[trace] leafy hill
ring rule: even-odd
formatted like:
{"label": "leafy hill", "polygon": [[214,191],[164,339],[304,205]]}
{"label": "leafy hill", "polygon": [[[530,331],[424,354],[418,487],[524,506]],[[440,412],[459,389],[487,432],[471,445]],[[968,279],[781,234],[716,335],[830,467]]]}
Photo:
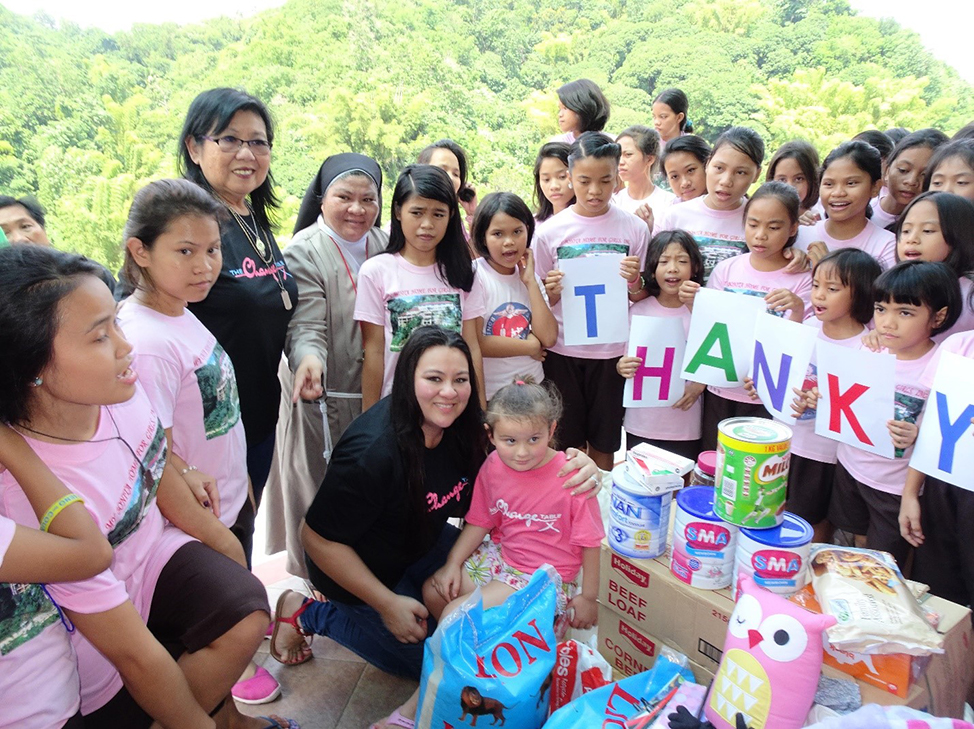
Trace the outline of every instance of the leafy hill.
{"label": "leafy hill", "polygon": [[149,179],[174,175],[177,138],[187,106],[199,91],[218,85],[241,86],[268,102],[278,126],[272,168],[285,203],[277,221],[287,235],[307,183],[327,154],[351,150],[375,156],[389,183],[426,143],[446,135],[458,140],[471,154],[473,183],[481,190],[510,189],[528,195],[533,157],[539,145],[556,132],[554,88],[567,80],[587,76],[602,85],[613,106],[609,129],[650,122],[655,89],[679,85],[691,99],[690,115],[699,133],[711,139],[734,122],[752,125],[764,135],[770,150],[795,135],[808,138],[823,151],[864,128],[936,126],[950,133],[974,118],[972,88],[924,49],[917,35],[893,23],[856,16],[842,0],[292,0],[287,5],[244,20],[217,19],[198,25],[143,25],[112,35],[37,15],[30,19],[0,8],[0,193],[36,195],[48,209],[51,239],[114,266],[118,263],[121,231],[132,194]]}

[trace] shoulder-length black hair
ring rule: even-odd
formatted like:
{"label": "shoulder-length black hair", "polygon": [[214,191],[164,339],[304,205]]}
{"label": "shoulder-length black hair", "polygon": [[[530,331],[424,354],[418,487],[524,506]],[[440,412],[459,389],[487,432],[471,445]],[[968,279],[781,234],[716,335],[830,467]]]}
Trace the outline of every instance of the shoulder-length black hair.
{"label": "shoulder-length black hair", "polygon": [[[799,222],[801,203],[795,188],[781,181],[770,180],[762,184],[747,201],[744,208],[744,217],[746,222],[748,211],[754,202],[763,198],[773,198],[784,206],[789,217],[790,223],[797,226]],[[795,234],[791,235],[785,245],[786,249],[792,247],[797,239],[797,229]]]}
{"label": "shoulder-length black hair", "polygon": [[800,202],[802,209],[808,210],[819,200],[819,157],[816,148],[805,140],[792,140],[779,147],[770,160],[766,176],[766,181],[774,181],[778,164],[782,161],[788,159],[794,159],[806,180],[808,191],[805,196]]}
{"label": "shoulder-length black hair", "polygon": [[[461,462],[465,465],[470,482],[458,511],[463,514],[468,507],[474,479],[486,456],[487,438],[484,428],[484,415],[477,395],[479,386],[471,353],[467,344],[460,334],[435,326],[422,326],[412,332],[400,353],[394,373],[391,397],[391,419],[397,442],[405,467],[409,504],[416,522],[425,525],[426,496],[424,458],[426,450],[423,429],[424,417],[415,393],[415,374],[420,359],[427,350],[440,346],[458,350],[466,357],[470,381],[471,394],[466,407],[444,433],[443,438],[450,451],[459,454]],[[435,535],[423,534],[426,542]]]}
{"label": "shoulder-length black hair", "polygon": [[850,313],[853,319],[861,324],[866,325],[872,320],[874,309],[873,291],[876,279],[882,274],[883,268],[873,256],[858,248],[850,247],[831,251],[815,265],[812,272],[813,277],[820,268],[832,268],[842,284],[850,289],[851,306]]}
{"label": "shoulder-length black hair", "polygon": [[658,233],[650,242],[646,256],[646,264],[643,275],[647,292],[651,296],[658,296],[661,291],[659,284],[656,278],[656,272],[660,259],[668,246],[673,243],[680,245],[689,257],[691,265],[691,281],[703,285],[704,272],[705,268],[703,259],[696,241],[691,234],[684,230],[676,229]]}
{"label": "shoulder-length black hair", "polygon": [[486,259],[491,258],[486,239],[493,217],[498,213],[504,213],[522,222],[527,230],[527,248],[531,245],[535,228],[535,220],[526,203],[516,194],[509,192],[496,192],[488,194],[478,205],[471,228],[471,240],[476,251]]}
{"label": "shoulder-length black hair", "polygon": [[414,196],[442,202],[448,207],[450,218],[445,236],[435,248],[436,262],[441,278],[451,286],[469,292],[473,286],[474,275],[469,249],[466,242],[458,212],[458,200],[451,180],[444,170],[430,165],[418,164],[407,166],[399,176],[393,195],[390,239],[385,253],[397,253],[404,249],[406,242],[398,215],[407,201]]}
{"label": "shoulder-length black hair", "polygon": [[[554,208],[542,191],[540,178],[541,166],[545,159],[559,159],[568,169],[569,161],[570,145],[564,142],[549,142],[542,146],[537,156],[534,167],[534,197],[538,207],[536,216],[537,222],[542,222],[554,215]],[[574,191],[568,205],[574,204],[575,200]]]}
{"label": "shoulder-length black hair", "polygon": [[31,385],[53,358],[53,344],[59,325],[60,302],[76,289],[86,275],[102,280],[102,268],[85,257],[47,247],[28,245],[15,245],[0,250],[0,373],[0,422],[17,423],[29,420]]}
{"label": "shoulder-length black hair", "polygon": [[[201,144],[204,136],[218,135],[227,128],[235,114],[241,111],[248,111],[259,115],[265,124],[268,144],[273,145],[274,137],[274,125],[269,111],[262,101],[242,90],[224,87],[204,91],[195,98],[189,107],[179,139],[177,154],[177,169],[180,174],[199,185],[209,189],[209,184],[206,180],[201,168],[190,156],[187,142],[191,137]],[[268,175],[262,184],[250,194],[250,203],[258,223],[270,228],[270,218],[279,206],[279,202],[274,191],[275,182],[269,169]]]}
{"label": "shoulder-length black hair", "polygon": [[943,262],[959,277],[971,273],[974,268],[974,203],[958,195],[946,192],[928,191],[914,198],[906,207],[896,223],[895,231],[898,243],[908,212],[917,204],[923,201],[930,201],[936,206],[941,233],[949,249],[949,253]]}
{"label": "shoulder-length black hair", "polygon": [[589,79],[579,79],[562,85],[556,92],[562,104],[577,115],[579,119],[579,132],[602,131],[608,121],[610,113],[610,105],[599,86]]}
{"label": "shoulder-length black hair", "polygon": [[891,166],[902,153],[910,149],[918,147],[926,147],[934,151],[948,142],[949,138],[942,132],[933,128],[926,128],[909,133],[904,136],[896,143],[887,160],[887,169]]}
{"label": "shoulder-length black hair", "polygon": [[874,303],[894,303],[928,307],[934,315],[942,309],[947,308],[946,317],[940,325],[932,329],[932,336],[949,330],[956,322],[962,312],[963,304],[958,278],[948,266],[943,263],[918,261],[901,262],[880,275],[874,285]]}

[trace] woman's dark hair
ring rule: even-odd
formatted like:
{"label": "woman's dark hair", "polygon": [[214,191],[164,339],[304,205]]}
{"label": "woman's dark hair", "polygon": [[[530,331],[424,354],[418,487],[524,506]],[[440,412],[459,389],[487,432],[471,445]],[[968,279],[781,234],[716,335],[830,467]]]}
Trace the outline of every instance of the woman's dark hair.
{"label": "woman's dark hair", "polygon": [[974,122],[970,122],[958,130],[951,139],[955,141],[963,139],[974,139]]}
{"label": "woman's dark hair", "polygon": [[882,159],[885,163],[894,146],[894,142],[885,133],[878,130],[866,130],[854,135],[853,140],[863,141],[872,146],[879,152]]}
{"label": "woman's dark hair", "polygon": [[[450,452],[458,454],[472,480],[475,476],[486,457],[487,439],[483,425],[484,417],[477,394],[479,387],[471,353],[467,344],[460,334],[434,326],[421,326],[412,332],[404,345],[397,362],[394,374],[391,395],[391,420],[405,468],[409,503],[415,522],[425,526],[426,496],[424,463],[426,450],[423,429],[424,417],[415,393],[415,373],[422,355],[429,349],[440,346],[462,351],[467,361],[471,395],[465,408],[451,425],[444,432],[442,445]],[[458,513],[464,513],[469,506],[473,482],[465,490],[463,501],[459,506]],[[424,532],[420,541],[427,547],[436,535]]]}
{"label": "woman's dark hair", "polygon": [[884,269],[873,256],[858,248],[849,247],[830,252],[813,267],[813,276],[821,267],[832,267],[841,283],[850,289],[852,304],[850,312],[853,319],[861,324],[866,325],[872,320],[874,309],[873,293],[875,282]]}
{"label": "woman's dark hair", "polygon": [[684,152],[692,155],[705,165],[709,159],[713,151],[709,144],[702,137],[695,135],[685,135],[674,139],[667,143],[663,150],[660,160],[662,168],[665,174],[665,163],[669,156],[680,152]]}
{"label": "woman's dark hair", "polygon": [[703,286],[704,280],[704,262],[697,243],[691,234],[681,229],[675,229],[662,232],[653,237],[648,247],[646,257],[646,263],[643,275],[647,292],[651,296],[658,296],[661,291],[659,284],[656,278],[656,272],[659,262],[667,247],[673,243],[680,245],[690,258],[691,268],[691,275],[690,280]]}
{"label": "woman's dark hair", "polygon": [[609,118],[610,112],[610,105],[599,86],[590,80],[586,79],[579,79],[562,85],[556,92],[562,104],[577,115],[579,119],[580,133],[603,130]]}
{"label": "woman's dark hair", "polygon": [[939,219],[940,231],[949,249],[949,253],[943,262],[959,277],[969,274],[974,270],[974,203],[956,194],[935,191],[922,193],[909,203],[897,221],[895,231],[898,243],[903,225],[911,209],[921,201],[930,201],[935,205]]}
{"label": "woman's dark hair", "polygon": [[151,250],[159,236],[163,234],[175,220],[184,216],[210,217],[218,224],[226,217],[226,209],[198,185],[184,179],[165,179],[151,182],[135,194],[123,233],[124,260],[122,267],[122,277],[136,287],[152,286],[150,274],[140,267],[129,252],[126,242],[131,238],[137,238],[146,250]]}
{"label": "woman's dark hair", "polygon": [[716,141],[711,152],[711,158],[723,146],[730,146],[747,157],[760,169],[763,163],[765,152],[764,142],[760,135],[751,128],[740,126],[734,126],[723,132]]}
{"label": "woman's dark hair", "polygon": [[435,259],[441,278],[452,287],[468,292],[472,289],[474,275],[469,250],[463,232],[458,210],[458,203],[452,182],[446,172],[438,167],[422,164],[408,165],[400,175],[393,193],[390,238],[385,253],[396,253],[402,251],[406,244],[401,222],[397,214],[411,197],[419,197],[441,202],[448,207],[450,217],[445,235],[435,248]]}
{"label": "woman's dark hair", "polygon": [[434,152],[438,149],[444,149],[454,154],[458,161],[460,184],[457,194],[458,199],[464,202],[471,202],[474,198],[477,192],[467,183],[468,165],[466,154],[462,147],[451,139],[441,139],[426,147],[419,153],[417,160],[419,164],[430,164]]}
{"label": "woman's dark hair", "polygon": [[688,116],[688,99],[685,93],[679,88],[666,88],[653,99],[653,104],[658,102],[665,104],[670,107],[675,114],[683,114],[683,119],[680,121],[679,126],[681,133],[690,134],[693,132],[693,125]]}
{"label": "woman's dark hair", "polygon": [[492,220],[497,213],[504,213],[522,222],[526,228],[527,236],[527,248],[532,243],[535,227],[535,220],[530,210],[526,204],[518,195],[508,192],[497,192],[488,194],[478,205],[471,227],[471,241],[476,251],[486,259],[491,259],[486,239]]}
{"label": "woman's dark hair", "polygon": [[[274,137],[273,121],[267,108],[262,101],[242,90],[230,88],[215,88],[201,93],[191,102],[179,139],[179,147],[177,151],[177,169],[184,177],[201,186],[210,189],[200,166],[190,156],[186,141],[192,138],[199,144],[205,142],[204,137],[218,135],[227,128],[236,113],[247,110],[260,116],[265,124],[268,144],[273,145]],[[274,179],[269,169],[268,175],[261,185],[250,193],[250,203],[258,223],[265,227],[270,227],[270,216],[280,206],[274,190]]]}
{"label": "woman's dark hair", "polygon": [[18,198],[5,195],[0,195],[0,209],[18,205],[24,208],[28,214],[41,228],[45,228],[45,210],[33,196],[25,196]]}
{"label": "woman's dark hair", "polygon": [[923,190],[929,190],[933,175],[938,167],[947,160],[954,157],[958,157],[970,168],[974,171],[974,137],[955,139],[937,148],[930,160],[925,173]]}
{"label": "woman's dark hair", "polygon": [[643,125],[632,125],[617,135],[616,142],[619,142],[624,136],[632,139],[634,144],[639,151],[645,156],[654,158],[650,171],[652,175],[657,174],[659,167],[659,158],[661,142],[659,135],[654,129]]}
{"label": "woman's dark hair", "polygon": [[885,130],[884,134],[890,139],[894,146],[905,137],[910,134],[910,130],[903,127],[894,127],[889,129]]}
{"label": "woman's dark hair", "polygon": [[963,304],[958,278],[950,268],[943,263],[917,261],[901,262],[880,275],[874,285],[874,303],[894,303],[928,307],[934,314],[943,308],[947,308],[947,314],[943,322],[932,330],[931,334],[935,335],[949,330],[957,321],[962,312]]}
{"label": "woman's dark hair", "polygon": [[927,128],[912,132],[902,137],[895,145],[887,160],[887,168],[889,168],[902,153],[910,149],[918,147],[926,147],[932,150],[936,150],[948,142],[948,137],[942,132],[936,129],[931,128]]}
{"label": "woman's dark hair", "polygon": [[771,158],[766,176],[766,181],[774,180],[777,166],[782,160],[789,159],[795,160],[806,180],[809,190],[800,202],[802,209],[809,210],[819,199],[819,158],[817,150],[808,142],[804,140],[793,140],[782,145]]}
{"label": "woman's dark hair", "polygon": [[[535,161],[534,170],[534,196],[537,207],[536,220],[541,223],[551,217],[554,213],[553,205],[545,196],[541,188],[540,176],[541,166],[545,159],[559,159],[567,168],[569,164],[570,145],[563,142],[549,142],[542,146]],[[572,205],[576,201],[573,193],[568,205]]]}
{"label": "woman's dark hair", "polygon": [[19,423],[30,420],[31,385],[53,358],[53,343],[59,326],[61,301],[73,292],[86,275],[102,280],[102,270],[99,265],[82,256],[40,246],[17,245],[0,249],[0,369],[3,373],[0,383],[0,422]]}
{"label": "woman's dark hair", "polygon": [[[798,225],[800,216],[800,201],[796,189],[783,182],[771,180],[763,183],[747,201],[743,213],[745,222],[749,209],[754,202],[763,198],[772,198],[778,201],[786,208],[791,225]],[[797,238],[797,228],[795,233],[788,238],[784,248],[792,247]]]}
{"label": "woman's dark hair", "polygon": [[586,132],[581,135],[572,143],[568,159],[569,170],[571,171],[578,160],[590,157],[598,159],[612,159],[617,165],[621,156],[621,147],[606,134],[595,131],[593,132]]}

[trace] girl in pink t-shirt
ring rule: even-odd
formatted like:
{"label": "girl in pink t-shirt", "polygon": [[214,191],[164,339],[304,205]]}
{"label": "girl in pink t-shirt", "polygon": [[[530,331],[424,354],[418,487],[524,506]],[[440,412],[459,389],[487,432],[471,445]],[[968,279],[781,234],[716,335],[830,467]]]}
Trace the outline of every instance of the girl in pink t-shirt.
{"label": "girl in pink t-shirt", "polygon": [[[782,182],[773,181],[764,183],[746,204],[743,213],[745,224],[744,233],[749,253],[724,259],[714,269],[707,284],[708,288],[764,298],[769,313],[799,322],[804,320],[809,303],[812,285],[810,272],[791,273],[786,252],[794,243],[798,229],[800,200],[794,188]],[[721,388],[709,386],[704,401],[702,450],[716,449],[717,426],[724,419],[736,417],[770,417],[764,407],[752,401],[744,387]],[[681,284],[680,298],[690,308],[700,285],[692,281]]]}
{"label": "girl in pink t-shirt", "polygon": [[954,193],[974,202],[974,139],[956,139],[938,148],[930,160],[924,180],[924,190]]}
{"label": "girl in pink t-shirt", "polygon": [[362,379],[363,411],[391,392],[393,375],[400,351],[413,330],[423,325],[435,325],[461,334],[471,350],[478,383],[483,387],[482,360],[478,337],[478,319],[484,315],[483,295],[475,281],[469,250],[463,234],[454,187],[446,171],[429,165],[409,165],[400,175],[393,194],[390,239],[385,254],[372,257],[362,264],[358,277],[354,319],[362,323],[364,354]]}
{"label": "girl in pink t-shirt", "polygon": [[939,130],[928,128],[911,132],[897,142],[886,161],[884,181],[888,194],[879,198],[878,205],[872,205],[874,222],[885,228],[891,228],[899,219],[908,204],[922,191],[927,167],[935,151],[948,142],[948,137]]}
{"label": "girl in pink t-shirt", "polygon": [[570,145],[563,142],[549,142],[542,146],[536,159],[533,172],[534,180],[534,197],[537,208],[535,219],[537,223],[541,223],[577,202],[569,180],[569,169],[568,158],[570,151]]}
{"label": "girl in pink t-shirt", "polygon": [[[633,316],[680,317],[686,333],[689,329],[691,312],[679,299],[679,289],[686,280],[702,284],[703,261],[696,243],[688,233],[679,230],[663,232],[654,237],[648,249],[646,269],[643,275],[649,297],[630,306],[630,323]],[[701,396],[703,389],[696,383],[686,382],[683,397],[669,408],[627,408],[624,421],[627,450],[639,443],[646,442],[695,460],[699,452],[702,412]],[[626,380],[635,377],[644,360],[637,356],[622,356],[617,363],[617,370]]]}
{"label": "girl in pink t-shirt", "polygon": [[806,220],[815,221],[821,218],[822,209],[819,203],[819,171],[820,163],[818,153],[814,146],[804,140],[794,140],[785,143],[776,151],[770,160],[766,174],[766,181],[776,180],[791,185],[798,193],[801,203],[800,209],[802,223]]}
{"label": "girl in pink t-shirt", "polygon": [[558,103],[557,121],[562,134],[552,140],[572,144],[584,133],[592,131],[602,131],[609,119],[610,105],[599,86],[589,79],[579,79],[563,85],[557,89]]}
{"label": "girl in pink t-shirt", "polygon": [[[685,202],[707,194],[707,185],[706,166],[712,152],[710,145],[703,138],[696,135],[680,136],[664,146],[660,160],[664,179],[675,196],[673,203]],[[656,219],[661,221],[663,216]]]}

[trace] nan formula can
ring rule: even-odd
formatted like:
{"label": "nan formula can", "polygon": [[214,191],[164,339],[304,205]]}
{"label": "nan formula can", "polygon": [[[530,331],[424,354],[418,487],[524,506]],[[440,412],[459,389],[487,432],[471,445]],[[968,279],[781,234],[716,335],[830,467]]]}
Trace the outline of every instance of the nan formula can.
{"label": "nan formula can", "polygon": [[608,540],[611,549],[625,557],[640,559],[652,559],[666,551],[670,509],[673,493],[669,492],[652,496],[647,489],[637,484],[626,474],[624,465],[619,465],[612,472]]}
{"label": "nan formula can", "polygon": [[809,579],[808,563],[813,532],[811,525],[801,517],[785,511],[781,525],[771,529],[741,529],[738,539],[734,584],[739,585],[740,576],[751,576],[755,583],[773,592],[787,596],[796,592],[805,586]]}
{"label": "nan formula can", "polygon": [[705,486],[688,487],[679,492],[676,498],[677,504],[673,530],[673,547],[671,559],[671,571],[678,579],[694,588],[705,589],[720,589],[732,585],[735,553],[739,528],[720,520],[713,511],[714,497],[714,488]]}
{"label": "nan formula can", "polygon": [[792,431],[788,426],[769,419],[741,417],[722,420],[718,426],[718,442],[715,480],[716,494],[714,512],[720,518],[736,526],[760,529],[776,527],[781,523],[786,498]]}

